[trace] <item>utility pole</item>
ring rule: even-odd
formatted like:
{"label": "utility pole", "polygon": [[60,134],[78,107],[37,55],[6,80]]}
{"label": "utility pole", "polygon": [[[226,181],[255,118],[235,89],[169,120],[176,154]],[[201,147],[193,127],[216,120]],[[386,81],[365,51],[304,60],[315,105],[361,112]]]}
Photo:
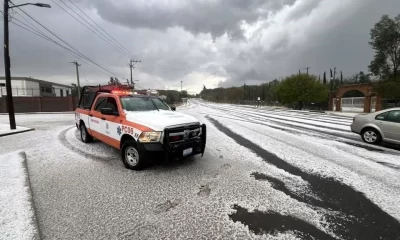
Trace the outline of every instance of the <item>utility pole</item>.
{"label": "utility pole", "polygon": [[7,110],[9,114],[10,129],[16,129],[15,114],[14,110],[13,99],[11,83],[10,59],[9,52],[9,31],[8,26],[9,6],[9,2],[8,0],[4,0],[3,20],[4,24],[4,54],[5,76],[6,80],[7,102]]}
{"label": "utility pole", "polygon": [[132,70],[136,67],[134,67],[134,63],[138,63],[142,61],[140,60],[130,60],[129,66],[130,68],[130,76],[131,84],[135,84],[133,82]]}
{"label": "utility pole", "polygon": [[335,81],[336,77],[335,79],[336,75],[336,67],[334,67],[334,74],[333,78]]}
{"label": "utility pole", "polygon": [[74,62],[70,62],[76,66],[77,81],[78,91],[78,97],[80,98],[81,96],[80,89],[81,91],[80,86],[79,72],[79,68],[77,67],[82,66],[76,61],[72,61]]}
{"label": "utility pole", "polygon": [[39,7],[51,8],[50,4],[38,3],[27,3],[16,5],[14,4],[10,7],[9,4],[10,0],[4,0],[3,19],[4,25],[3,30],[4,28],[4,62],[5,74],[7,97],[6,96],[7,102],[7,109],[9,116],[10,129],[16,129],[15,114],[13,100],[11,81],[11,73],[10,69],[11,67],[9,51],[9,26],[8,22],[9,18],[9,9],[12,8],[17,8],[28,5],[31,5]]}
{"label": "utility pole", "polygon": [[181,79],[181,94],[182,92],[182,85],[183,81]]}
{"label": "utility pole", "polygon": [[244,82],[243,89],[243,100],[246,100],[246,85]]}

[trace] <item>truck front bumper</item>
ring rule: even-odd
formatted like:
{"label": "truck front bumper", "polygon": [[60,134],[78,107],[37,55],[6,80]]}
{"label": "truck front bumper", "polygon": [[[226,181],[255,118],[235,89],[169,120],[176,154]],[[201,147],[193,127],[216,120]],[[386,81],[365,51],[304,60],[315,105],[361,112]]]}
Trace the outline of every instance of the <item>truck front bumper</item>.
{"label": "truck front bumper", "polygon": [[[168,138],[164,138],[164,143],[138,143],[137,146],[138,151],[144,152],[148,157],[148,159],[159,157],[161,156],[165,158],[176,157],[187,157],[196,155],[200,154],[204,154],[206,143],[206,124],[201,125],[202,131],[201,135],[193,138],[187,139],[181,142],[177,143],[169,143]],[[165,136],[168,136],[168,132],[166,129]]]}

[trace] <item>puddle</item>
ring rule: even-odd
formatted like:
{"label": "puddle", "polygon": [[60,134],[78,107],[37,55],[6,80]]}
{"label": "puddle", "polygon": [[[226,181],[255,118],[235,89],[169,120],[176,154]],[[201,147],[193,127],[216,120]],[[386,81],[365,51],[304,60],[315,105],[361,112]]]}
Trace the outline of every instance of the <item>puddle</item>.
{"label": "puddle", "polygon": [[393,164],[385,162],[376,162],[379,164],[392,168],[398,170],[400,170],[400,166]]}
{"label": "puddle", "polygon": [[304,239],[334,239],[329,235],[319,229],[313,225],[302,220],[291,216],[287,216],[274,212],[263,212],[255,210],[254,212],[250,212],[246,209],[235,204],[233,208],[237,212],[229,215],[230,219],[236,222],[240,222],[249,227],[250,230],[256,234],[260,235],[266,233],[274,235],[279,232],[283,232],[290,231],[294,232],[299,238]]}

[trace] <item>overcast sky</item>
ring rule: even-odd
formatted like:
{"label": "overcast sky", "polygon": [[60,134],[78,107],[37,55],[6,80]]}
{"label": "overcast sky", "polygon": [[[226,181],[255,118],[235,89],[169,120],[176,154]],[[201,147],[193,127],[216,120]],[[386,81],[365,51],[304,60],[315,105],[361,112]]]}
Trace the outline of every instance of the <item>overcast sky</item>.
{"label": "overcast sky", "polygon": [[[374,53],[368,44],[370,30],[383,14],[393,16],[400,13],[400,0],[191,0],[71,0],[76,5],[131,53],[133,59],[143,61],[136,65],[133,74],[142,88],[173,89],[180,89],[180,81],[183,81],[183,88],[191,92],[199,92],[204,85],[208,88],[223,86],[239,86],[245,84],[257,84],[296,73],[300,68],[311,67],[310,72],[318,75],[334,67],[343,72],[344,76],[350,76],[360,71],[366,71]],[[20,28],[14,24],[10,24],[12,76],[27,76],[70,85],[76,82],[76,74],[74,66],[70,62],[76,60],[81,64],[80,70],[81,84],[103,84],[107,82],[111,74],[87,62],[72,55],[67,51],[52,43]],[[21,8],[79,51],[117,75],[120,80],[130,78],[129,57],[116,49],[89,30],[53,2],[57,3],[72,14],[74,14],[66,5],[79,12],[69,0],[41,0],[51,5],[52,9],[27,6]],[[17,9],[14,13],[12,22],[20,24],[17,20],[27,22],[21,16],[34,23],[25,15]],[[1,57],[1,71],[4,76],[4,61]],[[26,0],[12,0],[16,4],[27,2]],[[56,39],[42,28],[43,32]]]}

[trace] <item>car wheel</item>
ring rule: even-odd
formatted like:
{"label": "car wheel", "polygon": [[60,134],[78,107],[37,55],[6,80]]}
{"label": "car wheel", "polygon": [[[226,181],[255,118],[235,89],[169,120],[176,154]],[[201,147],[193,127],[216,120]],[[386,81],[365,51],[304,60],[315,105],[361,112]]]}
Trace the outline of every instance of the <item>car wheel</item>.
{"label": "car wheel", "polygon": [[382,138],[380,134],[377,130],[370,128],[368,128],[362,132],[361,136],[364,142],[372,144],[377,144],[381,142]]}
{"label": "car wheel", "polygon": [[133,140],[128,140],[123,144],[121,154],[122,160],[126,168],[133,170],[143,170],[145,167],[146,162],[144,153],[137,150],[136,146],[136,142]]}
{"label": "car wheel", "polygon": [[93,141],[92,135],[91,137],[87,130],[84,123],[81,124],[80,125],[80,133],[81,141],[85,143],[88,143]]}

